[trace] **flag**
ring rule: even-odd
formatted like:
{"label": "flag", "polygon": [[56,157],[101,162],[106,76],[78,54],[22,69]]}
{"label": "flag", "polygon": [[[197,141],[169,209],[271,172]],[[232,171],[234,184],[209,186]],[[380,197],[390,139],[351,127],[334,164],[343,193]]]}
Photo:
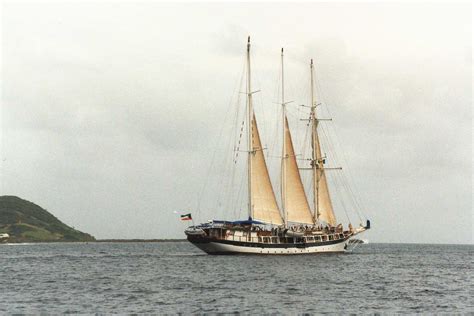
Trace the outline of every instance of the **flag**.
{"label": "flag", "polygon": [[181,214],[180,218],[182,221],[191,220],[192,220],[191,213],[188,214],[182,215]]}

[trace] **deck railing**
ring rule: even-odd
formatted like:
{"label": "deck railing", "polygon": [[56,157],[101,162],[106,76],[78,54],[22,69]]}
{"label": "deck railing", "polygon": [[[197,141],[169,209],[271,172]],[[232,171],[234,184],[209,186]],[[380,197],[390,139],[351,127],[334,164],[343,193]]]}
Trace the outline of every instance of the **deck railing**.
{"label": "deck railing", "polygon": [[314,236],[294,237],[264,236],[253,237],[229,235],[225,236],[226,240],[257,243],[270,244],[293,243],[301,243],[302,241],[305,243],[314,243],[327,241],[331,241],[342,240],[348,236],[342,233],[338,233],[340,234],[335,234]]}

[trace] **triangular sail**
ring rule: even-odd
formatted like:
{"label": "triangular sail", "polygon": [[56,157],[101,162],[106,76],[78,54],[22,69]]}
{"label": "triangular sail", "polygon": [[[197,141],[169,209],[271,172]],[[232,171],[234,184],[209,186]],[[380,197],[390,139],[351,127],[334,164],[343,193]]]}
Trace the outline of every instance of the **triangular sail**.
{"label": "triangular sail", "polygon": [[250,154],[251,164],[250,176],[251,178],[251,190],[250,194],[251,212],[253,219],[277,225],[282,225],[283,223],[272,186],[264,156],[256,120],[254,113],[251,128],[252,138],[252,153]]}
{"label": "triangular sail", "polygon": [[285,187],[283,191],[284,196],[282,198],[284,206],[284,210],[287,222],[294,222],[308,224],[314,224],[314,222],[301,179],[293,146],[291,134],[287,118],[285,115],[284,129],[285,137],[284,144],[284,159],[283,163],[285,164],[283,177],[285,177],[282,182],[284,183]]}
{"label": "triangular sail", "polygon": [[317,189],[318,209],[318,219],[327,223],[333,226],[336,226],[336,219],[332,205],[325,173],[323,161],[321,153],[321,147],[319,142],[319,138],[317,136],[316,140],[316,144],[317,156],[319,159],[317,172],[318,174],[318,179],[315,181],[318,181]]}

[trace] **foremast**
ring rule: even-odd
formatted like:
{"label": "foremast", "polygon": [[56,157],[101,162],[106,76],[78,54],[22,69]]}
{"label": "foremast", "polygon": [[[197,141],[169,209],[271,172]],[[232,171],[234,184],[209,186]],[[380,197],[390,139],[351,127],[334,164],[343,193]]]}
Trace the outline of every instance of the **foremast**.
{"label": "foremast", "polygon": [[317,104],[314,91],[314,69],[313,60],[311,59],[310,67],[311,79],[311,104],[310,119],[312,134],[311,141],[312,149],[311,166],[312,170],[313,192],[314,222],[319,223],[324,222],[333,226],[336,226],[336,218],[334,213],[326,179],[324,163],[326,158],[322,156],[320,142],[318,132],[318,126],[320,119],[318,119],[316,110]]}
{"label": "foremast", "polygon": [[320,216],[318,204],[318,190],[319,184],[318,177],[319,179],[318,170],[318,162],[317,145],[318,139],[317,130],[318,122],[316,118],[316,104],[314,98],[314,75],[313,60],[311,59],[310,67],[311,79],[311,110],[310,114],[311,130],[311,136],[312,154],[311,158],[312,176],[313,187],[314,191],[313,197],[314,221],[318,223],[319,216]]}

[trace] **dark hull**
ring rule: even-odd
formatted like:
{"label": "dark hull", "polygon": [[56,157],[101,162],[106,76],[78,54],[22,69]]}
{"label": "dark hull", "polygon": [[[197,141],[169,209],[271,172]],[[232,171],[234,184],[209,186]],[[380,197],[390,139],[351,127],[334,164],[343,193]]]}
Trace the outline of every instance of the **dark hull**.
{"label": "dark hull", "polygon": [[341,239],[316,242],[304,242],[282,243],[261,243],[246,241],[226,240],[224,239],[212,238],[205,236],[193,236],[189,235],[188,240],[206,253],[216,255],[245,254],[281,254],[304,254],[327,253],[340,253],[345,252],[347,248],[346,243],[350,237],[348,237]]}

